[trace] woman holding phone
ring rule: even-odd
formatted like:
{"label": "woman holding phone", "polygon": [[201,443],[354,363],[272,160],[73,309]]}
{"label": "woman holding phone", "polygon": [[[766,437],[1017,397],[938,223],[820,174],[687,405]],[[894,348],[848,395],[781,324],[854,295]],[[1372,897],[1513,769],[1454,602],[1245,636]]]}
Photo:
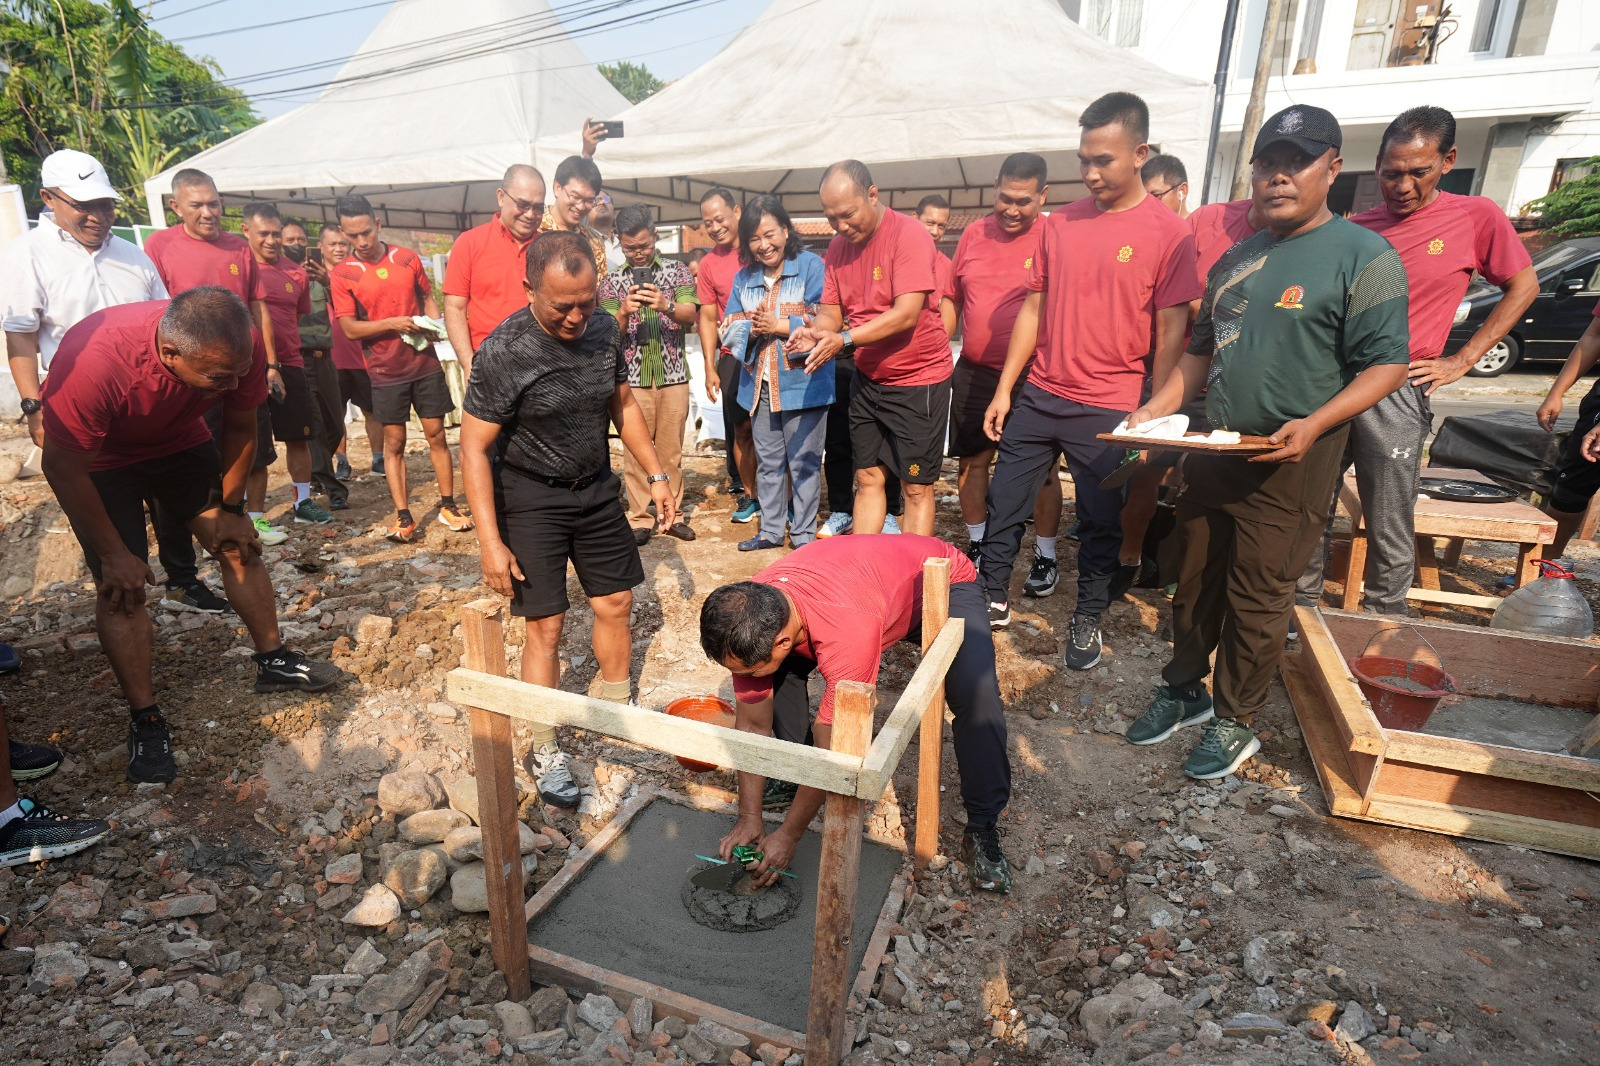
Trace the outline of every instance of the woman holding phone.
{"label": "woman holding phone", "polygon": [[737,545],[742,552],[781,547],[785,536],[781,516],[787,515],[790,546],[798,547],[814,539],[820,498],[822,461],[827,412],[836,395],[832,370],[812,375],[804,370],[806,355],[788,353],[788,339],[810,319],[823,293],[824,267],[821,257],[804,250],[787,211],[775,196],[762,195],[745,204],[739,223],[739,255],[744,268],[735,276],[726,309],[728,325],[723,331],[724,345],[742,364],[738,400],[751,414],[762,528],[757,535]]}

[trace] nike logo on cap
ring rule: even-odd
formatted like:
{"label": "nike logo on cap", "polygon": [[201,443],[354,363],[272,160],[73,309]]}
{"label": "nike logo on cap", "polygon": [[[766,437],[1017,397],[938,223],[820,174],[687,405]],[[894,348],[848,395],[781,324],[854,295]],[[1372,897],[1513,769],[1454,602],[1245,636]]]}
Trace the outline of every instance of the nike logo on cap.
{"label": "nike logo on cap", "polygon": [[94,172],[92,171],[82,174],[78,174],[78,180],[88,180],[93,176]]}

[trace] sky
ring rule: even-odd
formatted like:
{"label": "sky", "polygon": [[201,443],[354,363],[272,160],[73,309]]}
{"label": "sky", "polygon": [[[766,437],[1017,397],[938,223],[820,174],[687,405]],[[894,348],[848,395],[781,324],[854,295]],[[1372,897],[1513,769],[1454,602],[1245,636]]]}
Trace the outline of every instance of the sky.
{"label": "sky", "polygon": [[[225,79],[244,78],[293,65],[346,58],[356,51],[390,6],[386,0],[169,0],[150,0],[148,10],[152,27],[196,57],[209,57],[218,63]],[[628,60],[647,67],[665,82],[685,75],[714,56],[734,34],[754,20],[768,4],[768,0],[709,0],[692,8],[664,14],[651,21],[581,37],[576,43],[594,63]],[[270,119],[316,97],[314,90],[291,98],[260,99],[255,103],[259,113]],[[245,84],[251,94],[306,84],[307,74],[296,74]],[[619,13],[661,7],[664,0],[637,0]],[[337,66],[318,71],[315,77],[332,77]],[[559,10],[571,0],[550,0],[550,6]]]}

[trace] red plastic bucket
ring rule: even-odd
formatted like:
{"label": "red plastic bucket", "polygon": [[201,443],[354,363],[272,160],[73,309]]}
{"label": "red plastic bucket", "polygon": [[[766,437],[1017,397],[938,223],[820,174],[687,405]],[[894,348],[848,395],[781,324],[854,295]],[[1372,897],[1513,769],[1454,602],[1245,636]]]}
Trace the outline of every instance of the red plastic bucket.
{"label": "red plastic bucket", "polygon": [[1363,694],[1369,702],[1380,724],[1386,728],[1407,731],[1420,731],[1444,696],[1455,691],[1453,679],[1439,667],[1423,662],[1384,656],[1364,655],[1350,660],[1349,665]]}
{"label": "red plastic bucket", "polygon": [[[718,696],[691,696],[674,699],[663,709],[666,714],[730,728],[734,726],[736,718],[732,704]],[[698,773],[709,772],[718,769],[718,765],[678,757],[679,763],[687,770]]]}

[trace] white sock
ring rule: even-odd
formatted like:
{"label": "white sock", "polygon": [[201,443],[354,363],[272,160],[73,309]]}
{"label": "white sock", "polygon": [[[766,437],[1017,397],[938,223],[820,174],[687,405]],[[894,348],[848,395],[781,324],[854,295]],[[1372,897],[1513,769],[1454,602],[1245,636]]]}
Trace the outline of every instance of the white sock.
{"label": "white sock", "polygon": [[1056,537],[1036,536],[1036,554],[1052,561],[1056,559]]}
{"label": "white sock", "polygon": [[982,522],[975,524],[967,523],[966,527],[969,533],[969,538],[972,543],[978,543],[982,541],[986,530],[986,522]]}
{"label": "white sock", "polygon": [[0,827],[24,816],[20,800],[0,812]]}
{"label": "white sock", "polygon": [[297,506],[311,497],[311,487],[310,483],[292,482],[295,493],[295,502]]}
{"label": "white sock", "polygon": [[259,520],[264,518],[264,512],[256,511],[250,511],[248,514],[251,520],[254,521]]}

